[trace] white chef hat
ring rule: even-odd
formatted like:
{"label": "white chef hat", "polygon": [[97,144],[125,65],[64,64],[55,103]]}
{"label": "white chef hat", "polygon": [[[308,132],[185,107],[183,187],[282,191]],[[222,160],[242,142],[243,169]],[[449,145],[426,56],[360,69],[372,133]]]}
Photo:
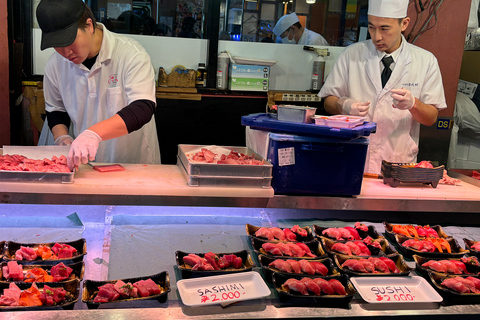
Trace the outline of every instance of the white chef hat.
{"label": "white chef hat", "polygon": [[369,0],[368,11],[368,15],[385,18],[403,18],[407,17],[407,11],[409,3],[409,0]]}
{"label": "white chef hat", "polygon": [[291,26],[297,22],[299,22],[299,20],[296,14],[295,13],[291,13],[283,16],[279,19],[274,28],[273,31],[275,35],[279,36],[284,32]]}

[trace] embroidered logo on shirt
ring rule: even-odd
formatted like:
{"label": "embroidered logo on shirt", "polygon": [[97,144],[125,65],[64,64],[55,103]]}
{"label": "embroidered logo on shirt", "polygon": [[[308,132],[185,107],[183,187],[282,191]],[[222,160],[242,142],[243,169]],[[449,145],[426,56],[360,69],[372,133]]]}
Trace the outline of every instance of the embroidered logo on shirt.
{"label": "embroidered logo on shirt", "polygon": [[111,74],[108,79],[108,87],[111,88],[116,87],[117,85],[118,80],[117,78],[117,74]]}
{"label": "embroidered logo on shirt", "polygon": [[419,83],[418,83],[406,82],[408,83],[403,83],[402,86],[405,87],[418,87],[419,85]]}

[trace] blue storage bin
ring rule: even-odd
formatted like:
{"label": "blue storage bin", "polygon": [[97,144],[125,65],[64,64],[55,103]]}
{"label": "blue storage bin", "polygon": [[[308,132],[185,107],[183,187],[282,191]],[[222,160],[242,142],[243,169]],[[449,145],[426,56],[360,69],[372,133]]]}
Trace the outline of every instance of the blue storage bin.
{"label": "blue storage bin", "polygon": [[315,138],[303,136],[271,133],[268,150],[268,160],[273,164],[272,179],[272,186],[276,194],[336,195],[360,195],[366,157],[369,140],[363,137],[351,140],[344,140],[324,138]]}

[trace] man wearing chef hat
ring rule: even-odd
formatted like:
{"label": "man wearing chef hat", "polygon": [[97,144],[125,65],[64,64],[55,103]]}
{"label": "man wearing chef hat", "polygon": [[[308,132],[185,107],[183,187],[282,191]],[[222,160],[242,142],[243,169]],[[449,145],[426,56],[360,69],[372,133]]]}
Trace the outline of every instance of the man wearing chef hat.
{"label": "man wearing chef hat", "polygon": [[283,16],[279,19],[273,30],[274,34],[282,39],[282,43],[289,44],[312,45],[329,46],[328,42],[319,34],[305,28],[301,25],[297,16],[294,12]]}
{"label": "man wearing chef hat", "polygon": [[382,160],[393,162],[409,163],[416,162],[418,151],[420,124],[431,126],[437,122],[438,110],[446,108],[443,84],[437,60],[433,54],[407,42],[402,34],[408,26],[410,20],[407,16],[409,0],[369,0],[368,16],[369,32],[372,39],[350,45],[341,53],[318,95],[324,99],[325,108],[329,113],[360,116],[377,123],[376,133],[371,135],[365,166],[365,173],[380,173]]}
{"label": "man wearing chef hat", "polygon": [[[142,163],[147,164],[160,163],[160,154],[155,122],[153,115],[156,108],[154,71],[149,56],[141,45],[134,40],[108,31],[103,24],[96,22],[92,12],[82,0],[41,0],[36,11],[37,20],[42,31],[41,50],[52,47],[56,50],[49,59],[45,68],[44,79],[44,91],[47,119],[57,145],[71,145],[67,160],[70,168],[95,160],[99,162]],[[69,135],[69,126],[73,126],[73,137]]]}

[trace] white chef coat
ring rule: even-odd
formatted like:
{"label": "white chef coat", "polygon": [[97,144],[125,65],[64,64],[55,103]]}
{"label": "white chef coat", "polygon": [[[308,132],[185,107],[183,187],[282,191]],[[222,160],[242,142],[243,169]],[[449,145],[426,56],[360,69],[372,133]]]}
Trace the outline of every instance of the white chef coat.
{"label": "white chef coat", "polygon": [[297,44],[302,45],[314,45],[325,46],[329,46],[328,42],[319,34],[304,27],[304,31],[302,35]]}
{"label": "white chef coat", "polygon": [[332,96],[341,97],[346,96],[357,100],[370,101],[370,108],[366,117],[368,121],[377,122],[377,132],[369,136],[369,144],[365,168],[365,173],[380,173],[382,160],[405,163],[416,162],[418,151],[420,124],[414,120],[410,112],[393,108],[393,100],[389,91],[393,89],[407,88],[414,96],[424,103],[433,105],[439,110],[447,107],[446,105],[441,75],[437,60],[433,54],[423,49],[409,43],[408,44],[402,35],[402,42],[395,66],[389,80],[383,89],[381,83],[380,56],[371,40],[353,44],[346,48],[339,57],[318,95],[322,97]]}
{"label": "white chef coat", "polygon": [[[136,40],[117,34],[108,31],[102,24],[98,23],[99,28],[103,30],[103,40],[96,62],[89,71],[83,64],[75,64],[66,59],[56,52],[48,60],[45,71],[44,80],[45,107],[47,112],[60,111],[69,113],[73,128],[74,138],[94,124],[112,117],[120,110],[134,101],[144,99],[156,102],[155,93],[155,77],[150,58],[144,48]],[[121,137],[100,142],[96,157],[96,162],[119,163],[138,163],[151,164],[160,163],[160,153],[154,116],[150,121],[138,130]]]}

